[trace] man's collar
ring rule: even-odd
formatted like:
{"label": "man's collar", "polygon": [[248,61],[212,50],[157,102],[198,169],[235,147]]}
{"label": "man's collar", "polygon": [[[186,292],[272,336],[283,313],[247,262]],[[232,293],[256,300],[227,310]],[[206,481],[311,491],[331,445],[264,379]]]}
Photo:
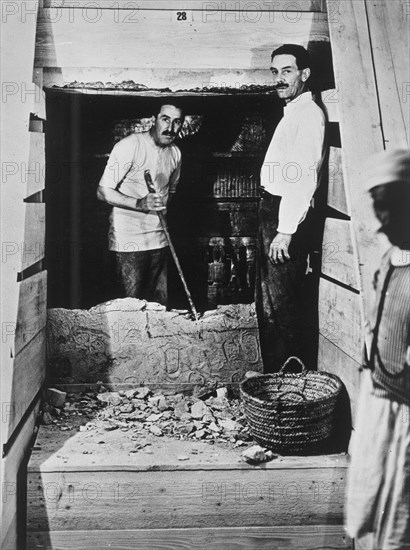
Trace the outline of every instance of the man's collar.
{"label": "man's collar", "polygon": [[399,249],[401,248],[394,246],[391,251],[390,260],[391,264],[395,267],[402,267],[410,265],[410,250]]}
{"label": "man's collar", "polygon": [[313,101],[312,92],[310,91],[306,91],[301,94],[289,102],[285,105],[285,113],[293,110],[298,107],[307,103],[308,102]]}

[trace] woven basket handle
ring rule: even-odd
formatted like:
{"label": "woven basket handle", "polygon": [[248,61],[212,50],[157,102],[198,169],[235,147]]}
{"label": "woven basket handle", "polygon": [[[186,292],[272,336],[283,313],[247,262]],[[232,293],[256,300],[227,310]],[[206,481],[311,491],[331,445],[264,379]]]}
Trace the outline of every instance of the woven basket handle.
{"label": "woven basket handle", "polygon": [[278,397],[278,401],[280,401],[282,397],[284,397],[290,394],[295,395],[302,398],[303,402],[304,401],[306,400],[306,396],[302,393],[297,391],[288,391],[281,393]]}
{"label": "woven basket handle", "polygon": [[285,372],[285,370],[289,363],[293,360],[297,361],[300,364],[301,368],[301,372],[296,374],[305,374],[307,370],[304,364],[299,358],[295,356],[290,356],[283,365],[279,372],[280,374],[284,374]]}

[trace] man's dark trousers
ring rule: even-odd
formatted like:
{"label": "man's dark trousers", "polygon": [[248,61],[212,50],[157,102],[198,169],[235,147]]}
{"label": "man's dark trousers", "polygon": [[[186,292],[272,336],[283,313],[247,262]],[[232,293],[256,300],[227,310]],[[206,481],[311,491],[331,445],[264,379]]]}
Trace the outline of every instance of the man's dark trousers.
{"label": "man's dark trousers", "polygon": [[168,301],[167,278],[167,270],[169,251],[169,247],[165,247],[159,249],[134,252],[116,252],[118,274],[127,297],[132,297],[157,302],[163,305],[167,306]]}
{"label": "man's dark trousers", "polygon": [[282,264],[274,264],[268,255],[271,243],[277,232],[279,206],[281,198],[270,194],[264,191],[259,207],[259,232],[258,237],[255,294],[256,309],[258,321],[261,350],[265,372],[278,372],[287,358],[294,355],[300,358],[305,362],[308,360],[306,347],[306,328],[308,324],[306,309],[306,290],[305,286],[308,254],[309,228],[310,223],[307,219],[299,225],[297,232],[293,235],[289,250],[291,259]]}

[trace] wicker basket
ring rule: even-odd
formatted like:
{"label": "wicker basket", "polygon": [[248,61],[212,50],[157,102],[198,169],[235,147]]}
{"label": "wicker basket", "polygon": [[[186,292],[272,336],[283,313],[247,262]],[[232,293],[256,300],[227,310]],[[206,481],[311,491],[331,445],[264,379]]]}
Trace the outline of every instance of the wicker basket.
{"label": "wicker basket", "polygon": [[[298,453],[319,451],[331,434],[333,427],[335,406],[343,384],[337,376],[325,372],[307,371],[300,359],[291,356],[285,363],[278,374],[262,375],[250,378],[241,383],[240,388],[241,395],[244,405],[245,415],[252,435],[257,442],[265,447],[278,452]],[[302,368],[300,373],[295,374],[284,372],[292,360],[298,361]]]}

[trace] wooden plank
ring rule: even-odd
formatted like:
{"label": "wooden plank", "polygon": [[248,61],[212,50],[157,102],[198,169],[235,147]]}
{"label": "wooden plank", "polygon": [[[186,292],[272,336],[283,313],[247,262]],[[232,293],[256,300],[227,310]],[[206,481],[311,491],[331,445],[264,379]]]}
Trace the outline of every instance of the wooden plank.
{"label": "wooden plank", "polygon": [[320,525],[312,532],[311,527],[297,526],[265,527],[213,528],[187,529],[167,529],[94,531],[64,531],[33,533],[28,534],[28,547],[44,550],[58,549],[63,550],[79,550],[113,548],[125,550],[137,548],[155,550],[176,550],[196,548],[211,550],[219,550],[223,548],[227,550],[248,550],[252,548],[269,548],[269,550],[281,550],[288,548],[306,550],[349,550],[353,548],[352,542],[345,534],[342,526]]}
{"label": "wooden plank", "polygon": [[7,454],[1,461],[2,499],[2,543],[1,548],[5,550],[12,550],[24,547],[25,519],[26,468],[28,456],[29,448],[34,431],[36,418],[40,407],[40,399],[38,399],[32,411]]}
{"label": "wooden plank", "polygon": [[138,0],[138,2],[131,2],[128,0],[100,0],[97,2],[91,2],[88,0],[44,0],[44,7],[80,9],[89,9],[94,6],[98,6],[99,9],[136,11],[141,10],[184,10],[207,11],[211,12],[216,11],[238,11],[251,12],[260,11],[277,12],[281,11],[290,12],[314,12],[325,11],[325,4],[323,0],[298,0],[294,1],[284,0],[271,0],[260,2],[251,2],[248,0],[212,0],[208,1],[204,0],[164,0]]}
{"label": "wooden plank", "polygon": [[[353,246],[360,262],[361,286],[363,304],[362,319],[369,318],[372,310],[372,279],[385,245],[374,236],[377,225],[374,220],[371,204],[364,190],[364,167],[367,159],[373,154],[383,149],[383,140],[371,50],[365,4],[364,0],[345,0],[337,4],[339,12],[338,17],[329,18],[329,22],[336,86],[340,91],[340,124],[342,147],[342,160],[347,203],[352,218],[354,239]],[[328,5],[329,9],[333,3],[329,0]],[[357,74],[361,75],[358,80]]]}
{"label": "wooden plank", "polygon": [[410,79],[409,40],[410,36],[408,19],[409,15],[408,2],[403,1],[373,0],[366,0],[372,48],[379,98],[383,131],[386,148],[409,148],[410,112],[410,87],[409,83]]}
{"label": "wooden plank", "polygon": [[131,525],[138,529],[165,528],[216,527],[305,525],[340,525],[342,521],[346,467],[329,468],[288,469],[245,468],[238,470],[226,470],[124,471],[100,472],[84,471],[34,472],[28,472],[28,531],[57,531],[72,528],[77,530],[128,529]]}
{"label": "wooden plank", "polygon": [[341,148],[330,146],[329,151],[329,166],[328,189],[328,197],[327,204],[336,210],[346,215],[350,215],[346,199],[342,160],[342,153]]}
{"label": "wooden plank", "polygon": [[26,198],[44,189],[45,185],[45,134],[41,132],[30,132],[30,148],[28,164],[26,166],[25,172],[27,183]]}
{"label": "wooden plank", "polygon": [[44,120],[46,119],[46,109],[45,94],[43,88],[43,69],[35,67],[33,73],[33,82],[35,86],[35,93],[33,109],[33,114],[40,118]]}
{"label": "wooden plank", "polygon": [[[36,13],[39,3],[33,0],[22,3],[10,3],[2,5],[2,78],[3,85],[1,121],[2,129],[1,151],[2,163],[1,225],[2,245],[1,279],[2,283],[1,315],[3,320],[15,322],[17,315],[19,288],[17,284],[17,275],[21,268],[20,243],[24,242],[25,212],[26,182],[23,182],[22,167],[28,163],[30,142],[28,129],[30,116],[34,99],[32,80],[36,25]],[[10,357],[13,353],[13,339],[6,344],[2,344],[2,380],[13,379],[13,362]],[[21,17],[23,8],[25,16]],[[3,429],[1,435],[3,444]]]}
{"label": "wooden plank", "polygon": [[326,338],[322,335],[319,335],[318,358],[318,370],[328,372],[336,375],[341,379],[345,386],[349,397],[351,417],[353,421],[353,427],[356,415],[358,400],[360,380],[360,363],[356,361],[344,352],[331,341]]}
{"label": "wooden plank", "polygon": [[192,20],[182,24],[175,19],[172,11],[139,11],[134,22],[115,17],[115,11],[92,9],[84,11],[64,10],[56,17],[50,9],[40,9],[38,27],[35,61],[36,67],[116,67],[123,58],[124,51],[127,51],[127,67],[147,69],[222,69],[237,69],[264,68],[269,79],[268,63],[272,49],[286,41],[307,45],[311,41],[328,45],[329,39],[327,18],[325,13],[299,13],[297,19],[289,22],[277,18],[272,21],[272,15],[268,12],[257,12],[258,20],[249,18],[231,24],[227,21],[204,17],[200,12],[192,12]]}
{"label": "wooden plank", "polygon": [[15,328],[15,354],[18,354],[24,346],[28,344],[38,333],[42,329],[46,326],[47,308],[46,309],[47,291],[47,271],[42,271],[19,283],[20,288],[19,295],[19,303],[17,321]]}
{"label": "wooden plank", "polygon": [[359,289],[359,284],[358,261],[354,254],[352,242],[351,225],[349,221],[330,218],[327,218],[325,222],[322,249],[322,264],[321,269],[323,274],[357,290]]}
{"label": "wooden plank", "polygon": [[21,263],[20,272],[44,258],[45,244],[45,203],[26,203],[25,206],[26,211],[25,224],[24,240],[18,244],[19,253],[21,257]]}
{"label": "wooden plank", "polygon": [[360,362],[362,357],[363,339],[361,327],[360,308],[360,296],[356,293],[321,277],[319,287],[319,332],[356,361]]}
{"label": "wooden plank", "polygon": [[[95,430],[83,432],[78,430],[73,418],[71,423],[72,429],[68,431],[61,431],[59,425],[40,426],[36,444],[38,448],[33,451],[28,470],[32,473],[46,474],[59,471],[70,472],[138,472],[142,473],[156,471],[168,472],[201,471],[232,471],[255,470],[254,466],[249,465],[240,460],[241,450],[224,445],[219,446],[217,451],[205,441],[179,440],[172,438],[151,438],[150,453],[129,453],[135,447],[128,434],[119,430],[109,431],[104,430],[104,446],[101,448],[101,431],[104,427],[97,418],[94,418]],[[322,470],[346,467],[346,457],[343,453],[310,456],[282,456],[263,465],[263,469],[278,472],[292,470],[313,470]],[[189,461],[180,462],[177,457],[182,454],[189,455]],[[83,454],[83,449],[90,452]]]}
{"label": "wooden plank", "polygon": [[44,327],[22,349],[13,359],[9,358],[11,365],[6,364],[6,368],[2,375],[1,400],[2,398],[2,440],[4,444],[8,441],[18,423],[30,405],[33,399],[43,384],[45,377],[46,331]]}

